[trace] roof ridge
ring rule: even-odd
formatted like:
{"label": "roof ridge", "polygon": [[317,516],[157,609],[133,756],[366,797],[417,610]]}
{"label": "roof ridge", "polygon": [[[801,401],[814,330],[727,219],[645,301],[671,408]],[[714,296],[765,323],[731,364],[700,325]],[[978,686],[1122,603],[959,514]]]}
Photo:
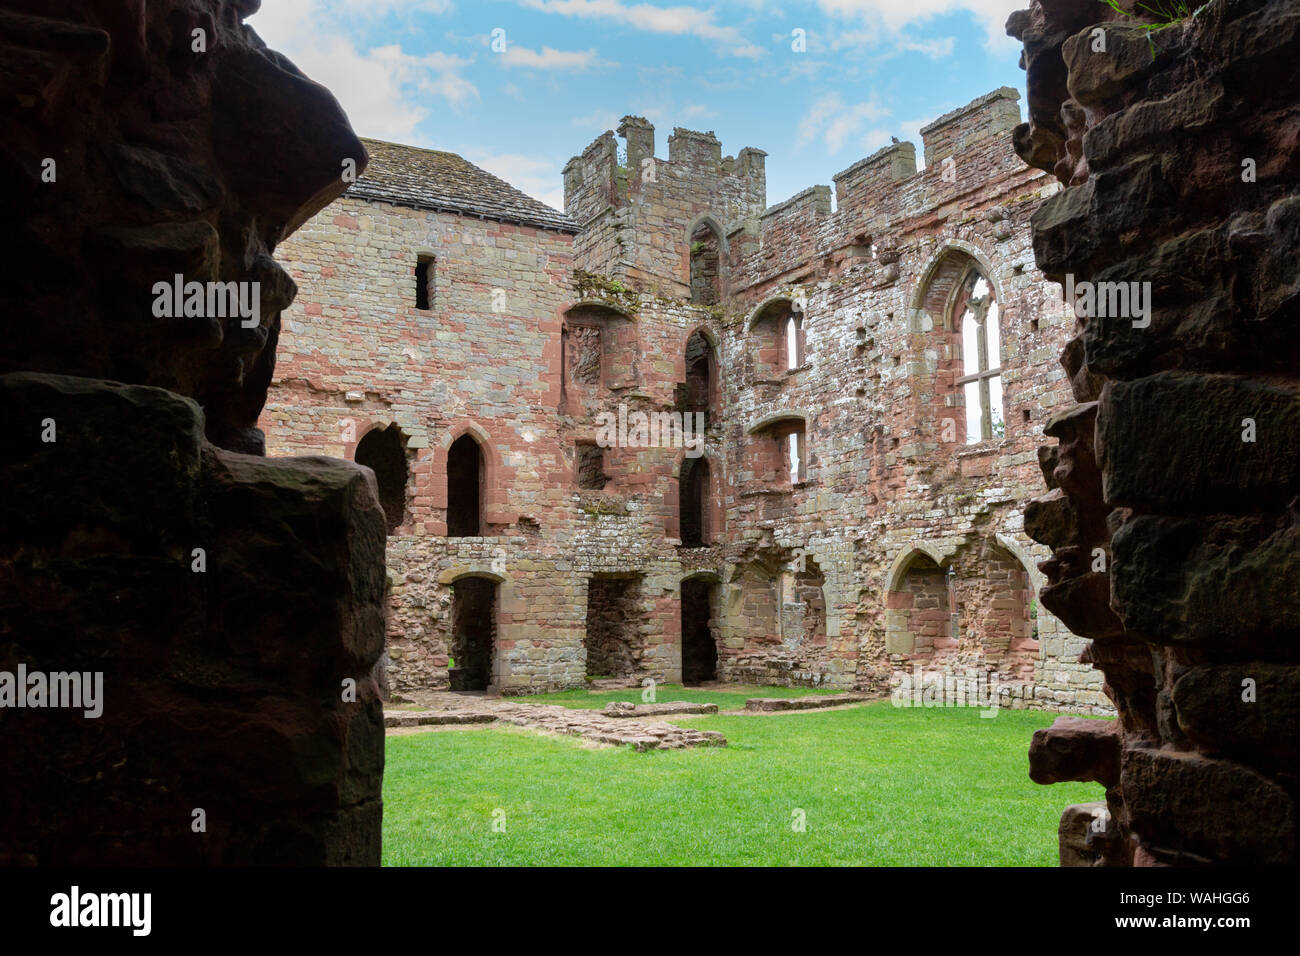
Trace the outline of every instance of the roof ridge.
{"label": "roof ridge", "polygon": [[418,208],[456,212],[506,222],[577,234],[580,227],[566,214],[528,195],[504,179],[474,163],[458,153],[370,138],[360,138],[370,154],[370,163],[363,174],[349,187],[347,194]]}

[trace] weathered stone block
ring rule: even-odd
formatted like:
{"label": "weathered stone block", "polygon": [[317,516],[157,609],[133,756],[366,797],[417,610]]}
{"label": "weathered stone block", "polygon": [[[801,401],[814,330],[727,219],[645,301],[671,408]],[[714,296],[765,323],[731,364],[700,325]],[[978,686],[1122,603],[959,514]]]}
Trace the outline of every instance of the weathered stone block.
{"label": "weathered stone block", "polygon": [[1204,752],[1243,759],[1289,773],[1295,773],[1300,755],[1300,667],[1253,661],[1218,666],[1193,668],[1182,675],[1173,686],[1172,697],[1180,729]]}
{"label": "weathered stone block", "polygon": [[1300,444],[1300,396],[1295,391],[1243,377],[1165,372],[1135,381],[1112,383],[1102,395],[1097,424],[1097,459],[1104,472],[1104,494],[1109,503],[1169,514],[1218,512],[1279,507],[1300,491],[1300,461],[1294,451]]}
{"label": "weathered stone block", "polygon": [[1118,723],[1113,720],[1098,720],[1064,716],[1056,718],[1050,728],[1035,731],[1030,747],[1030,777],[1035,783],[1046,784],[1067,781],[1095,781],[1109,788],[1118,782],[1120,771],[1120,740]]}
{"label": "weathered stone block", "polygon": [[[1134,747],[1123,751],[1121,786],[1133,826],[1148,847],[1173,849],[1209,860],[1247,865],[1296,863],[1296,806],[1284,789],[1248,767],[1195,754],[1153,750]],[[1243,819],[1250,822],[1248,827],[1238,825]]]}
{"label": "weathered stone block", "polygon": [[[0,608],[9,627],[0,646],[0,669],[102,674],[102,715],[88,718],[76,711],[0,709],[0,758],[12,772],[0,800],[6,832],[0,843],[0,862],[55,864],[278,864],[379,863],[378,819],[383,760],[382,714],[370,673],[383,643],[383,524],[371,483],[361,467],[338,461],[271,461],[220,451],[202,440],[203,419],[197,403],[162,389],[54,375],[0,375],[0,408],[16,432],[0,460],[0,478],[7,489],[0,542]],[[195,807],[206,812],[206,832],[191,830]],[[39,440],[49,417],[55,421],[54,441]],[[76,839],[62,836],[75,819]]]}

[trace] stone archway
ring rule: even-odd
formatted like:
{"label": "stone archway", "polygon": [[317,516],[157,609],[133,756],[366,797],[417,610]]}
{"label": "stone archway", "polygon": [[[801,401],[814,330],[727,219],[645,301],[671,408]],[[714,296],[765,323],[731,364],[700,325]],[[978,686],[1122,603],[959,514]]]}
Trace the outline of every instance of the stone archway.
{"label": "stone archway", "polygon": [[1032,616],[1034,588],[1030,575],[1022,560],[994,539],[987,539],[977,551],[973,549],[966,555],[959,580],[961,627],[960,643],[967,653],[982,660],[1009,678],[1031,681],[1040,650]]}
{"label": "stone archway", "polygon": [[362,437],[355,450],[354,457],[355,463],[367,466],[374,472],[381,505],[385,515],[388,533],[392,534],[404,523],[409,472],[404,440],[397,425],[393,424],[385,428],[373,428]]}
{"label": "stone archway", "polygon": [[952,631],[953,601],[949,578],[950,564],[946,555],[917,548],[904,555],[901,565],[897,562],[886,597],[885,626],[886,648],[889,653],[929,658],[957,644]]}

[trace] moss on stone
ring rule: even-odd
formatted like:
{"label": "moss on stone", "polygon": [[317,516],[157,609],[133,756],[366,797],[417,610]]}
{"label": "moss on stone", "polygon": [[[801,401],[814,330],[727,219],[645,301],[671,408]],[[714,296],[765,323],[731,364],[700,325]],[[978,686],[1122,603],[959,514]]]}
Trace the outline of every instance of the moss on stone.
{"label": "moss on stone", "polygon": [[575,289],[581,299],[603,299],[621,309],[633,314],[639,310],[641,303],[639,294],[619,280],[605,275],[574,269],[573,276]]}

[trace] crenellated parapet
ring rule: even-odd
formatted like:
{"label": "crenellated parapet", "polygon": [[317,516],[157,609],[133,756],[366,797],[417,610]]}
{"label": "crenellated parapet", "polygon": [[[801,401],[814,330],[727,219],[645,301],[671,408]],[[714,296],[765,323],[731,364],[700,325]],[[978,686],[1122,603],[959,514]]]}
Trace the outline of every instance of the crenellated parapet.
{"label": "crenellated parapet", "polygon": [[702,242],[698,232],[713,236],[715,270],[721,269],[717,256],[729,248],[727,236],[761,214],[766,204],[765,152],[747,147],[734,156],[723,156],[721,144],[713,133],[675,128],[668,141],[668,159],[655,157],[655,127],[642,117],[625,116],[617,133],[605,132],[564,167],[565,210],[583,228],[576,245],[578,260],[589,271],[628,281],[638,288],[657,291],[672,297],[689,297],[691,244]]}
{"label": "crenellated parapet", "polygon": [[1017,90],[1003,87],[941,117],[921,130],[926,165],[918,170],[916,145],[898,141],[851,165],[834,177],[834,189],[817,185],[769,208],[766,203],[765,152],[747,147],[731,158],[713,133],[675,128],[669,139],[667,160],[655,156],[655,126],[642,117],[624,116],[616,134],[607,130],[564,168],[566,211],[582,228],[575,247],[577,261],[589,271],[619,279],[641,289],[705,304],[746,295],[751,288],[785,280],[818,259],[862,259],[856,252],[889,235],[894,242],[913,225],[961,219],[972,209],[1032,192],[1043,174],[1025,170],[1006,135],[1020,122]]}
{"label": "crenellated parapet", "polygon": [[764,211],[754,240],[734,257],[729,286],[732,294],[751,298],[752,292],[810,271],[824,275],[826,264],[862,259],[872,246],[897,246],[920,232],[945,223],[958,223],[997,204],[1016,201],[1037,193],[1043,174],[1024,168],[1007,135],[1019,121],[1018,92],[1003,87],[943,116],[921,131],[926,165],[918,171],[915,144],[897,141],[834,175],[834,209],[829,186],[812,187]]}

